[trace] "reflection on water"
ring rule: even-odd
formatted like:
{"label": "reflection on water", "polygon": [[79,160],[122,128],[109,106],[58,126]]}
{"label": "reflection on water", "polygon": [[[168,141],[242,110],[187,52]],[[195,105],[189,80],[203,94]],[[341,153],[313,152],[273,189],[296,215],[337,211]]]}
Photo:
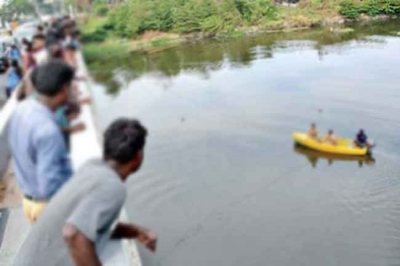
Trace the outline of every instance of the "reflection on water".
{"label": "reflection on water", "polygon": [[[129,188],[127,210],[131,220],[155,229],[161,238],[158,253],[154,257],[141,249],[144,265],[177,266],[230,266],[255,265],[360,266],[373,265],[388,266],[400,264],[400,137],[400,91],[399,86],[400,52],[399,21],[358,26],[350,35],[340,35],[322,29],[293,33],[266,35],[219,41],[212,40],[172,47],[155,54],[137,54],[124,58],[90,58],[90,67],[100,84],[93,89],[100,127],[104,128],[118,116],[137,116],[149,129],[149,139],[146,148],[146,160],[140,172],[132,177],[128,184]],[[336,135],[353,137],[361,127],[380,144],[374,150],[375,164],[366,159],[349,162],[301,150],[302,156],[293,151],[292,132],[306,132],[311,122],[315,122],[322,133],[333,127]]]}
{"label": "reflection on water", "polygon": [[101,56],[87,57],[88,64],[96,80],[106,84],[110,94],[116,94],[121,87],[126,87],[127,82],[139,78],[145,74],[152,73],[166,77],[176,77],[184,71],[193,72],[205,79],[210,77],[211,72],[219,70],[227,64],[231,67],[249,67],[254,60],[272,58],[276,52],[314,48],[320,61],[329,54],[340,53],[349,48],[348,44],[352,40],[351,47],[370,46],[384,44],[385,40],[377,36],[398,36],[398,20],[390,22],[377,22],[360,26],[354,25],[355,31],[348,33],[333,33],[327,28],[286,33],[280,33],[257,35],[246,38],[230,39],[223,41],[208,40],[196,42],[181,46],[167,48],[161,53],[142,54],[138,53],[127,56],[125,54],[108,56],[106,52]]}
{"label": "reflection on water", "polygon": [[309,161],[313,168],[317,168],[318,163],[321,161],[326,160],[329,166],[333,165],[335,161],[342,162],[356,162],[361,168],[365,165],[371,166],[375,165],[376,161],[371,155],[359,156],[349,156],[336,154],[332,154],[316,151],[302,146],[297,144],[295,144],[293,148],[294,152],[298,154],[303,155]]}

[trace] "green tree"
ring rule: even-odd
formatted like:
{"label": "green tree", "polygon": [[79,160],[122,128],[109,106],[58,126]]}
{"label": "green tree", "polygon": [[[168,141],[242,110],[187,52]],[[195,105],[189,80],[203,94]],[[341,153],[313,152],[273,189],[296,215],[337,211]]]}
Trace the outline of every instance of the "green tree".
{"label": "green tree", "polygon": [[8,0],[1,10],[2,15],[6,16],[9,18],[16,17],[17,19],[20,15],[25,14],[30,14],[35,13],[35,9],[33,3],[27,0]]}

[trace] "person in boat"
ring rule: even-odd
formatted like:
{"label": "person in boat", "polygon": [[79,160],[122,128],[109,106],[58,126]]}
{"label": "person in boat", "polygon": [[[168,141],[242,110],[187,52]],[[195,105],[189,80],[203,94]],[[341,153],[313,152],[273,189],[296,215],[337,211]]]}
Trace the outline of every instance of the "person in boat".
{"label": "person in boat", "polygon": [[318,131],[315,123],[312,123],[310,128],[308,132],[308,137],[312,138],[313,139],[318,140]]}
{"label": "person in boat", "polygon": [[115,121],[109,126],[104,135],[104,149],[103,158],[94,159],[88,162],[78,170],[76,174],[61,190],[51,202],[35,225],[30,231],[24,243],[17,254],[14,266],[43,266],[102,265],[99,256],[99,252],[104,243],[113,239],[136,239],[152,252],[156,252],[157,237],[154,232],[137,225],[118,222],[114,225],[125,202],[127,195],[126,182],[131,175],[139,170],[144,158],[144,150],[147,134],[147,130],[138,120],[122,118]]}
{"label": "person in boat", "polygon": [[354,142],[356,146],[361,148],[368,147],[368,148],[372,147],[372,145],[370,141],[369,142],[368,137],[365,133],[363,129],[360,129],[360,130],[356,136]]}
{"label": "person in boat", "polygon": [[331,128],[328,132],[328,134],[325,139],[324,142],[328,144],[335,145],[336,147],[337,143],[337,139],[334,135],[334,133],[332,129]]}

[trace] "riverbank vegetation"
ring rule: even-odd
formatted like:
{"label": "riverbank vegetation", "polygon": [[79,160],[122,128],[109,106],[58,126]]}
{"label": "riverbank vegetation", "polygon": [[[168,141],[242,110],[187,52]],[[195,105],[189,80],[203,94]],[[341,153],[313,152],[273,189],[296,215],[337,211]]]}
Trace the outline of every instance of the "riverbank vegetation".
{"label": "riverbank vegetation", "polygon": [[[217,35],[242,36],[244,32],[263,31],[276,31],[334,24],[343,24],[346,20],[369,19],[381,15],[395,16],[400,14],[400,0],[301,0],[291,6],[276,3],[271,0],[165,0],[161,1],[149,0],[127,0],[120,3],[111,5],[99,2],[92,7],[93,14],[89,16],[83,26],[84,38],[85,42],[115,42],[115,40],[137,40],[134,46],[157,46],[171,42],[175,42],[179,36],[200,37]],[[150,42],[142,41],[150,38]]]}
{"label": "riverbank vegetation", "polygon": [[343,16],[350,19],[358,19],[362,15],[367,15],[373,17],[380,15],[400,15],[400,0],[366,0],[362,1],[356,0],[345,0],[340,2],[340,6],[339,13]]}

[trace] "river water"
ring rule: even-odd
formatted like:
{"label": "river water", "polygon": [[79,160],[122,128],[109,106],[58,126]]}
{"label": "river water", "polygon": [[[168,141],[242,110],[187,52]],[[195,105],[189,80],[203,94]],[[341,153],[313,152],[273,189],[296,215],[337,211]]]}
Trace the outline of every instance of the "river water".
{"label": "river water", "polygon": [[[334,266],[396,265],[400,264],[400,49],[400,21],[358,25],[352,33],[333,33],[326,29],[276,34],[267,34],[235,39],[202,41],[131,56],[88,58],[89,66],[98,83],[94,90],[100,128],[104,129],[113,119],[121,116],[138,117],[150,131],[144,167],[129,182],[128,212],[131,220],[156,230],[160,236],[159,250],[154,256],[141,249],[142,258],[146,265],[181,266],[279,265]],[[337,135],[351,137],[362,127],[378,144],[374,151],[374,159],[331,157],[294,147],[291,135],[293,131],[306,131],[311,121],[316,123],[322,133],[332,127]]]}

